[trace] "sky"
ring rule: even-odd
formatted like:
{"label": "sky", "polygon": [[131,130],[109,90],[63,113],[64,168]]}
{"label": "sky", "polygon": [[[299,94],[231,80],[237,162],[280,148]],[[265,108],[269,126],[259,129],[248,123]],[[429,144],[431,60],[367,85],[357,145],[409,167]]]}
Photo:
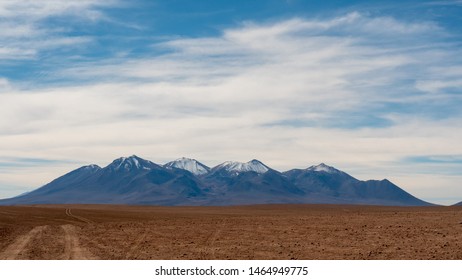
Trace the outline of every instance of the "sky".
{"label": "sky", "polygon": [[0,198],[10,197],[35,189],[72,170],[87,164],[107,165],[116,158],[135,154],[160,164],[182,157],[194,158],[211,167],[228,160],[246,162],[254,158],[279,171],[308,167],[322,162],[342,170],[361,180],[386,178],[417,197],[434,203],[449,205],[462,200],[462,0],[409,1],[318,1],[284,0],[252,1],[122,0],[0,0]]}

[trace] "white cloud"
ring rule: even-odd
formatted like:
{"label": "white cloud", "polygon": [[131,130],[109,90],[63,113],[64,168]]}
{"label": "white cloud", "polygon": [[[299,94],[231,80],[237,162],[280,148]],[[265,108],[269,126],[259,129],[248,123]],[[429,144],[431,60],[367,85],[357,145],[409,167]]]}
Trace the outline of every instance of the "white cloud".
{"label": "white cloud", "polygon": [[451,6],[458,5],[462,5],[462,1],[458,0],[453,0],[451,1],[437,1],[424,3],[424,5],[444,6]]}
{"label": "white cloud", "polygon": [[91,39],[79,37],[75,38],[64,34],[65,28],[53,26],[44,22],[50,18],[65,17],[68,21],[77,18],[86,21],[95,22],[106,19],[104,14],[99,10],[104,7],[113,6],[119,2],[111,0],[106,1],[98,0],[73,0],[69,1],[53,0],[1,0],[0,3],[0,60],[34,59],[42,50],[50,50],[65,46],[88,43]]}
{"label": "white cloud", "polygon": [[[453,49],[442,41],[438,42],[439,27],[432,23],[404,22],[385,17],[377,18],[352,13],[345,16],[331,19],[306,20],[300,18],[267,24],[247,23],[240,27],[226,30],[218,37],[173,39],[153,46],[154,52],[160,48],[165,54],[139,59],[116,59],[76,64],[52,74],[59,78],[83,83],[76,86],[23,90],[12,88],[0,94],[0,154],[5,156],[67,159],[104,165],[117,156],[137,154],[160,163],[182,156],[194,157],[211,166],[225,160],[246,160],[258,158],[279,170],[307,166],[321,162],[332,164],[363,179],[388,177],[402,182],[405,189],[430,197],[432,191],[418,189],[426,179],[418,176],[419,168],[399,161],[404,157],[426,154],[462,154],[460,126],[460,116],[450,114],[441,119],[425,115],[434,110],[444,111],[444,106],[431,102],[436,99],[454,103],[461,101],[443,91],[445,87],[430,85],[436,69],[453,69],[440,78],[447,83],[457,83],[458,75],[462,62],[451,55]],[[415,180],[401,180],[399,169],[415,175]],[[444,178],[446,186],[454,186],[460,177]],[[427,102],[431,106],[419,114],[418,107]],[[49,180],[62,174],[61,167],[50,175]],[[462,192],[450,190],[462,200]],[[12,176],[12,182],[19,182],[21,178]],[[433,88],[434,95],[423,94]],[[42,184],[45,179],[42,172],[39,178]],[[377,125],[380,120],[388,124],[383,126]],[[441,190],[435,189],[435,198]],[[69,168],[79,167],[69,163]]]}
{"label": "white cloud", "polygon": [[71,15],[81,17],[93,18],[97,15],[104,16],[97,11],[98,7],[112,6],[120,1],[108,0],[70,0],[66,1],[56,0],[23,0],[19,1],[15,0],[0,0],[0,16],[3,18],[9,18],[16,19],[20,18],[24,21],[34,21],[43,19],[52,16],[62,16]]}

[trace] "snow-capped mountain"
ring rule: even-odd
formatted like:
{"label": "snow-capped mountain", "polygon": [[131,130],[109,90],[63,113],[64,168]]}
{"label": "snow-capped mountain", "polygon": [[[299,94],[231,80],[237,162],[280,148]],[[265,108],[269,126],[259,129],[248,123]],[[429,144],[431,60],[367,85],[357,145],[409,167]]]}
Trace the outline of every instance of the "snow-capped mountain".
{"label": "snow-capped mountain", "polygon": [[122,171],[143,170],[151,170],[152,168],[157,166],[156,164],[150,161],[141,158],[135,155],[133,155],[129,157],[122,157],[115,160],[105,168],[112,170],[113,171]]}
{"label": "snow-capped mountain", "polygon": [[183,157],[176,160],[170,162],[164,165],[164,167],[169,168],[175,168],[182,169],[188,171],[197,176],[207,174],[210,170],[210,168],[194,159],[191,159]]}
{"label": "snow-capped mountain", "polygon": [[162,205],[222,205],[290,203],[366,204],[383,205],[424,206],[430,204],[411,195],[387,180],[361,181],[333,167],[322,164],[303,169],[294,169],[282,173],[270,168],[256,159],[246,163],[226,162],[211,169],[197,161],[192,159],[182,158],[162,166],[135,156],[118,158],[104,168],[94,165],[84,166],[68,173],[35,190],[20,196],[0,201],[0,205],[27,204],[135,204]]}
{"label": "snow-capped mountain", "polygon": [[255,159],[245,163],[230,161],[225,162],[217,166],[212,169],[212,172],[223,171],[225,171],[231,174],[237,175],[243,172],[254,172],[260,174],[266,173],[266,172],[271,169],[265,165],[261,162]]}
{"label": "snow-capped mountain", "polygon": [[331,166],[329,166],[323,163],[322,163],[318,165],[314,165],[306,169],[306,170],[318,172],[324,172],[333,174],[334,173],[341,173],[341,171]]}

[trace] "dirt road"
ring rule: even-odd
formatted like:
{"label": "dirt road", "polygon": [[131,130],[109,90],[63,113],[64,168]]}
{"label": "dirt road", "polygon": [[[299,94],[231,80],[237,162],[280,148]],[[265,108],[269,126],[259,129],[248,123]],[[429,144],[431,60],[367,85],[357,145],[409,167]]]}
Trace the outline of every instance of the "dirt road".
{"label": "dirt road", "polygon": [[[78,223],[83,223],[88,224],[93,222],[89,219],[79,216],[73,214],[71,208],[66,208],[64,213],[68,218],[58,219],[51,214],[49,222],[43,214],[34,217],[38,218],[36,222],[47,223],[50,225],[42,225],[34,226],[31,230],[17,236],[0,252],[0,259],[6,260],[23,259],[57,259],[76,260],[97,259],[88,249],[81,246],[79,240],[78,233],[80,230]],[[6,212],[0,213],[0,217],[5,214],[21,216],[23,211],[16,212],[12,211]],[[30,218],[24,222],[27,226],[31,221]],[[24,208],[12,208],[15,210],[24,210]],[[64,222],[66,224],[57,225]]]}
{"label": "dirt road", "polygon": [[17,259],[25,249],[32,239],[41,233],[47,226],[37,226],[32,229],[32,230],[25,234],[20,236],[11,244],[0,254],[0,259],[11,260]]}
{"label": "dirt road", "polygon": [[147,207],[100,205],[43,205],[24,207],[0,207],[0,259],[62,259],[66,260],[81,259],[462,259],[462,207],[386,207],[318,205],[271,205],[228,207]]}
{"label": "dirt road", "polygon": [[97,259],[89,250],[85,248],[80,245],[78,236],[76,232],[76,227],[72,225],[63,225],[60,227],[64,230],[65,236],[65,240],[64,259],[71,260],[78,260]]}
{"label": "dirt road", "polygon": [[92,223],[92,221],[86,218],[72,214],[72,210],[69,208],[67,208],[66,211],[66,215],[69,217],[71,217],[83,222],[88,223]]}

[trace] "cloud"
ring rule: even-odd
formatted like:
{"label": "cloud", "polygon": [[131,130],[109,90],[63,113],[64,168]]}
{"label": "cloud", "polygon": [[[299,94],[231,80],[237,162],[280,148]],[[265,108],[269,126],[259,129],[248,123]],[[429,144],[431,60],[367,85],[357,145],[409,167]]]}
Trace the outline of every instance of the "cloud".
{"label": "cloud", "polygon": [[423,155],[419,156],[411,156],[403,159],[404,161],[409,162],[416,164],[434,164],[443,165],[443,168],[447,168],[447,165],[457,165],[458,169],[456,173],[457,174],[459,174],[460,165],[462,165],[462,156],[460,155]]}
{"label": "cloud", "polygon": [[[460,96],[449,91],[451,87],[458,86],[462,61],[455,53],[455,46],[445,40],[445,31],[434,22],[404,22],[391,17],[373,17],[358,13],[351,13],[340,17],[311,19],[297,18],[267,23],[246,22],[237,27],[224,30],[221,35],[212,37],[176,38],[152,44],[152,53],[141,57],[118,57],[90,62],[80,61],[49,72],[49,76],[60,81],[59,85],[42,85],[38,88],[18,87],[4,80],[9,89],[0,93],[0,104],[9,104],[0,110],[0,154],[10,157],[41,158],[56,160],[71,159],[75,161],[102,165],[119,156],[137,154],[161,163],[183,156],[196,158],[211,166],[226,160],[246,161],[255,157],[280,171],[326,162],[363,179],[388,177],[419,196],[419,187],[426,183],[419,178],[419,165],[401,160],[431,153],[437,155],[461,154],[461,114],[456,112],[462,103]],[[63,168],[48,172],[49,180],[62,174]],[[461,179],[460,175],[445,179],[445,187]],[[20,176],[13,176],[10,182],[20,182]],[[409,174],[415,174],[414,182],[408,178]],[[66,169],[80,165],[70,163]]]}
{"label": "cloud", "polygon": [[50,17],[51,16],[65,16],[69,15],[88,18],[94,18],[96,14],[102,17],[103,15],[99,13],[97,9],[100,7],[112,6],[118,3],[118,1],[110,0],[100,1],[102,0],[81,0],[77,1],[73,0],[69,1],[49,0],[25,0],[21,1],[7,0],[2,0],[0,3],[0,16],[3,18],[19,20],[19,18],[23,18],[23,21],[35,21]]}
{"label": "cloud", "polygon": [[[174,99],[178,107],[200,108],[199,113],[206,107],[213,111],[220,106],[220,113],[234,114],[236,102],[241,110],[252,109],[258,104],[272,107],[274,116],[261,125],[292,124],[291,120],[319,126],[335,126],[335,119],[342,118],[337,123],[338,127],[358,128],[363,126],[392,125],[399,114],[416,114],[414,109],[434,98],[441,98],[441,94],[423,97],[421,93],[439,85],[432,85],[432,72],[435,67],[459,66],[461,61],[454,60],[443,40],[439,46],[434,46],[434,38],[441,38],[440,29],[435,23],[405,23],[389,17],[372,18],[356,13],[352,13],[345,16],[323,20],[304,20],[299,18],[268,24],[246,23],[238,28],[224,30],[222,36],[205,38],[184,38],[171,40],[153,45],[153,52],[160,51],[165,54],[138,59],[99,61],[95,63],[85,63],[60,72],[62,77],[85,82],[99,81],[143,84],[135,88],[149,88],[152,96],[158,95],[168,102]],[[445,84],[458,83],[455,77],[446,77]]]}
{"label": "cloud", "polygon": [[89,37],[81,37],[68,34],[70,30],[69,25],[65,24],[58,27],[48,21],[60,18],[68,22],[76,18],[85,22],[96,22],[107,19],[105,15],[100,9],[116,5],[118,1],[85,0],[77,1],[37,0],[26,0],[22,1],[2,0],[0,3],[0,61],[5,60],[9,61],[12,60],[35,59],[41,51],[56,49],[62,47],[68,47],[88,43],[92,39]]}
{"label": "cloud", "polygon": [[458,0],[453,0],[451,1],[436,1],[424,3],[424,5],[437,6],[453,6],[462,5],[462,1]]}
{"label": "cloud", "polygon": [[22,158],[8,157],[6,158],[1,158],[0,161],[0,169],[4,169],[8,170],[12,167],[32,167],[49,165],[50,166],[60,164],[75,163],[75,162],[67,160],[42,159],[40,158]]}

